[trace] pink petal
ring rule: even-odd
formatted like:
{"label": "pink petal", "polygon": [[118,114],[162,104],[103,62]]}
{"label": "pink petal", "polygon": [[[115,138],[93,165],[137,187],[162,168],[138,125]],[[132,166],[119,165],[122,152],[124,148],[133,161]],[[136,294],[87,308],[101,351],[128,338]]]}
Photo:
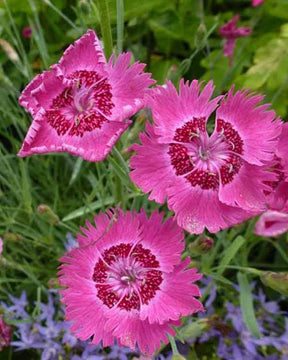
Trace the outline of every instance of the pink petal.
{"label": "pink petal", "polygon": [[258,106],[263,97],[259,95],[255,96],[247,94],[247,91],[237,91],[233,96],[233,87],[228,93],[228,95],[226,99],[222,101],[216,113],[217,123],[219,119],[229,122],[239,134],[243,142],[243,158],[251,164],[258,165],[262,165],[266,162],[272,160],[281,130],[281,122],[279,118],[275,119],[275,112],[272,110],[267,110],[268,105]]}
{"label": "pink petal", "polygon": [[236,39],[229,39],[225,42],[224,47],[224,56],[228,57],[228,56],[232,58],[233,56],[234,49],[236,44]]}
{"label": "pink petal", "polygon": [[186,316],[200,311],[204,311],[203,305],[199,301],[195,299],[195,296],[199,297],[201,294],[198,286],[191,284],[202,277],[202,275],[196,273],[197,269],[184,270],[189,264],[191,260],[187,259],[180,265],[175,267],[175,270],[167,275],[155,297],[148,304],[141,307],[140,315],[140,319],[143,320],[147,319],[151,323],[158,323],[162,324],[170,320],[177,320],[182,316]]}
{"label": "pink petal", "polygon": [[42,83],[44,78],[49,77],[50,72],[46,71],[41,74],[37,75],[25,88],[22,93],[19,99],[19,104],[25,108],[30,112],[32,116],[35,116],[40,108],[33,95],[33,93]]}
{"label": "pink petal", "polygon": [[284,171],[285,175],[287,178],[288,180],[288,156],[287,158],[288,150],[288,123],[283,123],[282,130],[279,140],[277,149],[276,150],[276,156],[280,158],[282,166],[284,167]]}
{"label": "pink petal", "polygon": [[[173,271],[175,265],[179,263],[179,259],[184,249],[184,237],[183,230],[179,228],[173,218],[170,218],[163,222],[163,217],[164,213],[158,213],[158,211],[154,211],[148,220],[143,209],[141,212],[142,238],[142,242],[144,247],[151,249],[152,253],[156,255],[161,265],[161,270],[165,272]],[[167,238],[169,238],[169,242],[167,242]]]}
{"label": "pink petal", "polygon": [[219,28],[219,31],[222,37],[225,38],[232,37],[234,32],[236,28],[236,23],[237,23],[239,19],[239,15],[237,13],[234,17],[225,24]]}
{"label": "pink petal", "polygon": [[80,228],[84,235],[80,234],[77,234],[77,239],[79,243],[79,246],[84,246],[89,244],[90,243],[101,240],[106,231],[109,229],[109,225],[111,226],[113,222],[113,214],[110,210],[110,212],[104,213],[98,214],[100,215],[95,215],[94,219],[95,227],[87,220],[86,225],[88,229],[81,227]]}
{"label": "pink petal", "polygon": [[121,135],[128,127],[130,123],[111,122],[107,121],[102,125],[101,129],[96,129],[90,132],[85,132],[83,137],[70,136],[68,132],[64,136],[59,136],[54,128],[49,125],[45,116],[45,112],[40,111],[34,119],[29,129],[21,149],[18,154],[19,156],[24,157],[33,154],[40,154],[58,152],[68,152],[75,156],[79,156],[88,161],[101,161],[105,159]]}
{"label": "pink petal", "polygon": [[202,119],[205,124],[208,118],[218,105],[218,101],[223,97],[221,96],[209,101],[214,89],[213,83],[211,80],[203,89],[200,93],[201,84],[197,80],[193,80],[190,85],[182,79],[180,83],[179,96],[174,86],[169,80],[165,86],[158,86],[155,90],[151,92],[150,99],[148,103],[152,110],[154,123],[155,123],[155,134],[160,137],[160,143],[170,143],[175,135],[175,130],[194,118]]}
{"label": "pink petal", "polygon": [[277,211],[273,211],[269,210],[262,214],[258,220],[255,225],[255,233],[262,236],[277,236],[282,234],[288,231],[288,214],[286,213],[282,213]]}
{"label": "pink petal", "polygon": [[150,78],[151,74],[142,72],[146,65],[142,63],[137,62],[129,66],[132,54],[130,53],[120,54],[113,65],[113,61],[114,57],[111,58],[107,67],[107,73],[109,73],[109,80],[112,86],[113,92],[113,99],[115,107],[112,111],[111,120],[115,119],[118,121],[124,120],[131,117],[145,105],[145,99],[147,95],[148,87],[156,82]]}
{"label": "pink petal", "polygon": [[266,198],[264,192],[269,190],[267,183],[275,180],[275,174],[271,172],[266,171],[266,167],[261,167],[249,164],[244,162],[237,174],[235,174],[233,180],[227,184],[222,185],[219,190],[219,198],[221,202],[231,206],[237,206],[247,211],[260,212],[266,209]]}
{"label": "pink petal", "polygon": [[176,216],[178,225],[182,227],[190,233],[202,234],[206,226],[209,232],[214,233],[231,226],[239,223],[253,216],[242,209],[226,205],[219,201],[218,195],[218,191],[214,190],[202,190],[199,186],[191,187],[191,184],[183,178],[180,178],[175,185],[170,187],[168,191],[168,205],[170,209],[174,211]]}
{"label": "pink petal", "polygon": [[[281,181],[277,186],[275,190],[270,193],[266,198],[270,209],[274,210],[283,211],[287,211],[285,210],[288,205],[288,183],[283,181]],[[288,207],[287,210],[288,212]]]}
{"label": "pink petal", "polygon": [[139,134],[139,137],[143,145],[134,144],[133,149],[138,153],[130,158],[130,166],[133,170],[130,174],[132,181],[140,187],[145,193],[151,191],[149,198],[150,200],[154,200],[160,203],[164,203],[167,193],[167,188],[176,178],[171,165],[171,161],[168,152],[169,145],[161,144],[157,143],[157,138],[154,133],[154,130],[148,122],[146,128],[146,133]]}
{"label": "pink petal", "polygon": [[[63,80],[56,76],[56,71],[53,70],[48,72],[48,71],[44,72],[36,77],[27,87],[31,84],[38,78],[42,81],[36,88],[31,91],[31,97],[36,105],[38,111],[42,108],[46,110],[50,109],[52,105],[53,99],[59,95],[67,88],[67,84],[64,83]],[[38,113],[34,113],[33,116],[35,117]]]}
{"label": "pink petal", "polygon": [[95,70],[102,75],[106,74],[104,70],[104,65],[106,62],[105,56],[100,42],[97,36],[93,30],[88,30],[85,34],[72,45],[67,48],[57,65],[53,65],[53,68],[57,71],[57,75],[62,75],[68,78],[73,73],[78,70],[95,71]]}
{"label": "pink petal", "polygon": [[168,344],[167,334],[174,336],[176,332],[168,325],[179,325],[179,322],[168,322],[161,324],[156,323],[152,324],[145,320],[140,320],[134,312],[112,311],[110,316],[106,323],[106,329],[113,332],[114,336],[119,339],[119,343],[123,346],[127,346],[135,350],[137,344],[142,354],[152,355],[161,346],[161,342]]}

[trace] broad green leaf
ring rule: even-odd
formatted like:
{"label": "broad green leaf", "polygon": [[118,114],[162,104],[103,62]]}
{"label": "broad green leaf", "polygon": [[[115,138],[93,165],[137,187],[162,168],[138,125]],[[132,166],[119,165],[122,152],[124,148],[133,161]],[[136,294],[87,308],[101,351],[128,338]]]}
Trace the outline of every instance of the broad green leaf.
{"label": "broad green leaf", "polygon": [[244,76],[244,86],[253,89],[258,89],[267,84],[269,89],[277,90],[278,87],[282,85],[284,79],[287,74],[288,50],[287,23],[282,29],[278,37],[271,40],[267,43],[257,49],[254,58],[254,65],[248,70]]}

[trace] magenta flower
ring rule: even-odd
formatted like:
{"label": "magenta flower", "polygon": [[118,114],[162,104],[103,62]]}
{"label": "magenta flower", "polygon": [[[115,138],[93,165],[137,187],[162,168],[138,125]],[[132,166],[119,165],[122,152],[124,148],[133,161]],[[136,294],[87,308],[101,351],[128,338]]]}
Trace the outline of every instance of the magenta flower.
{"label": "magenta flower", "polygon": [[79,248],[75,248],[69,252],[61,259],[62,263],[59,273],[61,285],[67,287],[63,292],[63,302],[66,306],[66,319],[73,322],[71,329],[77,338],[85,340],[93,336],[92,344],[97,344],[103,340],[103,347],[112,345],[116,339],[119,345],[129,347],[134,350],[137,345],[142,353],[152,355],[162,342],[167,343],[166,334],[175,335],[175,331],[170,327],[180,325],[179,317],[203,311],[203,305],[193,297],[201,295],[198,286],[191,284],[202,277],[196,273],[197,269],[186,269],[190,263],[189,258],[181,262],[181,254],[184,249],[183,233],[171,218],[162,223],[163,215],[154,210],[149,220],[143,210],[140,214],[128,212],[124,214],[121,210],[117,210],[116,214],[111,212],[107,215],[101,214],[95,217],[96,228],[86,221],[87,229],[82,228],[84,235],[78,235]]}
{"label": "magenta flower", "polygon": [[252,6],[254,7],[258,6],[264,2],[266,0],[252,0]]}
{"label": "magenta flower", "polygon": [[270,210],[263,213],[255,224],[255,233],[262,236],[277,236],[287,231],[288,229],[288,162],[287,158],[288,148],[288,122],[282,125],[282,130],[276,150],[275,155],[269,170],[274,172],[276,176],[276,180],[270,183],[272,190],[267,193],[267,201]]}
{"label": "magenta flower", "polygon": [[[209,100],[213,92],[213,85],[210,81],[200,93],[200,84],[195,80],[190,84],[181,80],[179,95],[170,81],[166,86],[156,88],[151,95],[150,105],[153,113],[154,126],[147,124],[146,133],[140,135],[141,145],[134,145],[133,149],[138,153],[131,158],[131,179],[146,193],[151,191],[150,198],[162,204],[167,196],[169,208],[175,212],[178,225],[192,233],[202,233],[205,227],[212,233],[236,224],[266,209],[266,197],[264,192],[271,191],[270,183],[276,180],[275,172],[267,171],[265,164],[273,158],[282,123],[279,119],[274,120],[275,112],[267,109],[268,105],[259,106],[262,96],[249,95],[247,91],[237,91],[234,95],[232,88],[225,98],[221,97]],[[213,133],[210,136],[206,129],[208,118],[222,100],[216,112],[216,121]]]}
{"label": "magenta flower", "polygon": [[30,38],[32,35],[32,28],[29,26],[25,27],[22,29],[22,36],[25,38]]}
{"label": "magenta flower", "polygon": [[6,347],[10,345],[11,335],[12,331],[12,327],[10,325],[6,324],[3,318],[0,313],[0,351],[2,351],[4,347]]}
{"label": "magenta flower", "polygon": [[105,158],[121,134],[126,130],[130,123],[127,119],[133,115],[142,107],[147,89],[154,81],[150,79],[150,74],[143,73],[144,64],[136,63],[130,66],[131,53],[121,54],[114,63],[113,55],[107,64],[101,45],[94,31],[90,30],[66,50],[58,64],[51,66],[52,70],[43,73],[35,77],[23,91],[19,101],[22,106],[29,110],[34,119],[27,134],[22,147],[18,155],[24,157],[28,155],[52,152],[68,152],[89,161],[100,161]]}
{"label": "magenta flower", "polygon": [[239,15],[235,15],[234,17],[219,29],[221,36],[226,40],[224,46],[224,55],[225,57],[229,57],[229,65],[232,66],[233,60],[233,55],[237,37],[244,37],[249,35],[252,33],[252,29],[251,29],[247,27],[236,27],[236,23],[237,23],[239,19]]}

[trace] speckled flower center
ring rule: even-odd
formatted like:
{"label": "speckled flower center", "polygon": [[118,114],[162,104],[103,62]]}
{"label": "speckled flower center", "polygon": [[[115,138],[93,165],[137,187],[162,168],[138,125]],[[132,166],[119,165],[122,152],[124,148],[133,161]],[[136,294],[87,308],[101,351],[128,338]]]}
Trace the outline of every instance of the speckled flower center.
{"label": "speckled flower center", "polygon": [[98,291],[97,294],[98,298],[109,308],[116,307],[129,311],[133,309],[139,310],[142,304],[147,304],[154,297],[162,281],[162,273],[159,268],[159,263],[154,255],[150,250],[145,248],[140,244],[133,246],[128,243],[123,243],[111,247],[103,252],[99,260],[95,265],[94,269],[93,278],[96,287]]}
{"label": "speckled flower center", "polygon": [[175,132],[174,141],[170,144],[168,153],[170,156],[172,165],[177,176],[184,176],[190,183],[193,187],[198,185],[205,190],[211,189],[215,190],[219,188],[220,181],[224,185],[231,182],[242,166],[243,142],[237,131],[233,128],[231,124],[222,120],[218,120],[216,131],[209,137],[207,132],[205,119],[201,118],[193,118],[193,120],[189,121]]}
{"label": "speckled flower center", "polygon": [[111,87],[106,78],[101,76],[95,71],[80,70],[73,73],[69,78],[71,80],[71,85],[67,87],[57,96],[53,100],[51,104],[50,109],[46,111],[46,118],[49,124],[56,130],[59,136],[67,134],[71,136],[83,136],[85,132],[90,132],[95,129],[100,128],[111,114],[111,110],[114,106],[112,99]]}

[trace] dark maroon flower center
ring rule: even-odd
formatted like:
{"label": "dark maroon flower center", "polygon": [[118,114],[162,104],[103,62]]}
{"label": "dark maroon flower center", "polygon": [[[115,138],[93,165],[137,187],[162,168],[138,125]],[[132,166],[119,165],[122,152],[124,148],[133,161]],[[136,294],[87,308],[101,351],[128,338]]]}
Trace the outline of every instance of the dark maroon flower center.
{"label": "dark maroon flower center", "polygon": [[98,291],[97,296],[104,304],[110,308],[115,307],[129,311],[133,309],[139,310],[142,304],[147,304],[154,297],[159,287],[163,280],[162,273],[159,268],[159,263],[154,255],[149,249],[145,249],[141,244],[134,246],[128,243],[122,243],[105,250],[96,264],[94,268],[93,279],[96,287]]}
{"label": "dark maroon flower center", "polygon": [[219,188],[220,181],[222,185],[224,185],[231,182],[242,166],[243,161],[241,157],[243,153],[243,142],[240,136],[230,123],[218,119],[217,123],[217,127],[210,138],[206,130],[206,122],[204,118],[193,118],[193,120],[189,121],[183,126],[177,129],[172,143],[170,144],[168,153],[171,159],[171,163],[177,176],[182,176],[189,181],[193,187],[198,186],[205,190],[211,189],[215,190]]}
{"label": "dark maroon flower center", "polygon": [[57,132],[59,136],[67,134],[71,136],[75,135],[82,137],[85,132],[89,132],[101,127],[111,114],[111,110],[114,106],[112,99],[111,87],[106,78],[100,76],[96,71],[89,71],[83,70],[74,72],[69,78],[72,83],[53,100],[49,110],[46,111],[46,117],[48,122]]}

